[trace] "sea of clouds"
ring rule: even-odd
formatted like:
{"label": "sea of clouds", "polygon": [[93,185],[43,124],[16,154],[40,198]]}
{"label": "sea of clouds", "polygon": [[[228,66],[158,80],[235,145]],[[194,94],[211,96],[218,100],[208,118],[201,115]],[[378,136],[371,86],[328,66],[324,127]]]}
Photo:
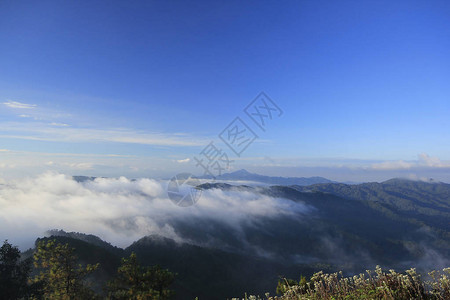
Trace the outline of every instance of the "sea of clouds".
{"label": "sea of clouds", "polygon": [[239,233],[242,223],[247,223],[262,217],[268,218],[307,213],[309,208],[305,205],[288,200],[245,191],[224,191],[217,189],[203,191],[201,198],[196,205],[186,208],[177,206],[168,198],[166,190],[167,182],[145,178],[133,180],[124,177],[116,178],[98,178],[78,183],[70,176],[54,172],[47,172],[35,177],[10,180],[0,179],[0,237],[2,241],[6,239],[24,249],[32,247],[35,239],[43,236],[49,229],[58,229],[93,234],[117,246],[124,247],[146,235],[157,234],[182,242],[186,242],[172,224],[189,223],[204,223],[208,220],[213,220]]}

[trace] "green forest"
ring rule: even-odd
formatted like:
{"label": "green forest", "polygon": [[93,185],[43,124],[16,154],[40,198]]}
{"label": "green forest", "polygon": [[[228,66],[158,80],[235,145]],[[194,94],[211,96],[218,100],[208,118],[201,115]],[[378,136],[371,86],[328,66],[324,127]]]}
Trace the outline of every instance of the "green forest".
{"label": "green forest", "polygon": [[[112,299],[202,299],[212,300],[250,297],[281,297],[285,299],[408,299],[448,299],[448,273],[450,249],[450,197],[450,185],[441,183],[424,183],[396,179],[381,183],[369,183],[354,185],[331,183],[303,186],[277,186],[263,187],[235,186],[217,183],[199,186],[205,190],[220,190],[235,196],[245,193],[268,196],[274,199],[282,199],[291,213],[245,220],[237,229],[214,217],[206,218],[182,219],[171,223],[175,231],[184,240],[180,242],[161,235],[151,234],[138,239],[125,248],[116,247],[94,235],[60,230],[49,230],[45,237],[38,238],[31,249],[21,252],[6,241],[2,248],[1,283],[2,299],[58,299],[74,297]],[[410,272],[394,273],[391,269]]]}
{"label": "green forest", "polygon": [[136,254],[132,253],[128,258],[123,258],[115,276],[104,285],[101,292],[95,290],[92,283],[92,274],[97,271],[101,263],[84,265],[79,264],[79,260],[75,253],[75,249],[66,244],[57,243],[56,240],[39,241],[32,257],[22,260],[20,250],[5,241],[0,250],[0,299],[105,299],[169,299],[174,292],[169,288],[176,275],[159,266],[143,267],[139,264]]}
{"label": "green forest", "polygon": [[[139,264],[136,254],[132,252],[129,257],[123,258],[113,278],[104,284],[101,290],[95,288],[92,275],[98,270],[100,263],[81,265],[74,249],[70,247],[68,243],[64,244],[59,243],[54,239],[38,241],[32,257],[22,259],[21,253],[18,248],[5,241],[0,249],[0,299],[128,299],[172,299],[175,292],[170,288],[177,275],[159,266],[144,267]],[[387,272],[378,266],[374,271],[368,270],[364,273],[347,277],[343,275],[342,271],[329,274],[321,271],[315,273],[308,279],[302,275],[298,281],[292,279],[280,278],[276,287],[277,296],[271,296],[269,292],[263,296],[245,295],[242,299],[362,299],[450,299],[450,268],[446,268],[441,271],[432,271],[427,274],[427,280],[422,279],[421,275],[413,268],[403,273],[398,273],[392,269]]]}

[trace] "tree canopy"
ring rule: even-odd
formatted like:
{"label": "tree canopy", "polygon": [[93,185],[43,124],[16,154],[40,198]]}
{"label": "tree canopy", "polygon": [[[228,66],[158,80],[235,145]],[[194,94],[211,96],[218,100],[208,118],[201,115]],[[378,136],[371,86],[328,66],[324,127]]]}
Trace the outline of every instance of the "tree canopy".
{"label": "tree canopy", "polygon": [[40,241],[37,246],[37,249],[34,255],[34,266],[41,272],[33,278],[33,282],[42,284],[42,290],[45,299],[88,299],[94,297],[94,293],[85,282],[86,277],[97,269],[99,265],[90,265],[84,266],[77,264],[78,260],[74,253],[74,249],[70,248],[68,244],[58,244],[53,240],[49,241]]}
{"label": "tree canopy", "polygon": [[0,299],[16,299],[25,297],[31,293],[32,287],[28,285],[28,279],[31,268],[31,259],[21,260],[21,255],[19,249],[6,241],[4,243],[0,248]]}
{"label": "tree canopy", "polygon": [[167,270],[163,269],[159,266],[147,267],[143,267],[139,265],[136,254],[132,253],[129,258],[122,258],[122,264],[118,270],[117,276],[108,284],[109,292],[109,296],[113,299],[168,299],[173,293],[169,288],[173,281],[174,281],[175,275]]}

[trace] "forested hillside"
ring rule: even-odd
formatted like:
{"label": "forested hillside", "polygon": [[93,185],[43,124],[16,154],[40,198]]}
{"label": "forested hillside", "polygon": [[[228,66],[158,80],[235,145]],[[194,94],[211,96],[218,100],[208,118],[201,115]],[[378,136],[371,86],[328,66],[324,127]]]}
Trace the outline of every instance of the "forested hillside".
{"label": "forested hillside", "polygon": [[[424,274],[433,269],[442,269],[449,265],[450,252],[449,225],[449,185],[443,184],[392,180],[384,183],[371,183],[358,185],[322,184],[305,187],[295,186],[279,186],[263,187],[235,186],[223,183],[210,183],[199,186],[202,190],[225,193],[229,195],[256,195],[265,196],[276,203],[272,208],[279,210],[276,214],[269,214],[237,223],[227,223],[213,217],[208,218],[180,219],[172,224],[178,239],[155,235],[143,237],[124,249],[116,247],[95,236],[81,233],[68,233],[61,230],[49,230],[49,237],[37,239],[36,244],[52,240],[73,247],[81,264],[99,264],[98,269],[87,277],[98,294],[104,293],[104,285],[114,276],[123,259],[134,253],[145,267],[158,265],[177,274],[172,286],[177,299],[195,298],[218,299],[230,298],[245,293],[262,295],[266,292],[275,293],[276,283],[280,277],[297,278],[302,275],[308,278],[318,271],[331,272],[342,271],[344,276],[359,273],[381,264],[381,268],[404,270],[412,267]],[[243,197],[240,204],[245,207],[252,204],[251,197]],[[24,253],[23,257],[32,257],[33,249]]]}

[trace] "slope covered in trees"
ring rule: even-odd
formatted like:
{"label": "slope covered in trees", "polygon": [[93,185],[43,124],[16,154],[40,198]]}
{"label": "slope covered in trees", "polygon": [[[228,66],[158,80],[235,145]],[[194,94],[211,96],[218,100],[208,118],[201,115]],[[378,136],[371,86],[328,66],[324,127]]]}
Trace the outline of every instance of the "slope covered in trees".
{"label": "slope covered in trees", "polygon": [[[72,300],[101,299],[168,299],[174,294],[170,287],[176,275],[158,265],[150,267],[142,267],[139,262],[135,253],[121,259],[121,263],[115,274],[110,274],[106,283],[95,274],[100,265],[97,261],[95,265],[80,263],[81,259],[74,253],[85,253],[84,245],[75,239],[64,237],[68,243],[63,244],[57,241],[57,238],[38,240],[32,257],[20,261],[20,251],[6,241],[0,249],[0,299],[4,300],[25,299],[68,299]],[[103,282],[103,290],[95,290],[94,285],[98,286]],[[109,262],[105,259],[103,267],[110,267]],[[90,260],[94,260],[98,257],[88,255]],[[78,245],[76,249],[70,246],[70,243]]]}
{"label": "slope covered in trees", "polygon": [[[383,183],[372,183],[357,185],[323,184],[306,187],[292,186],[253,187],[247,186],[233,186],[223,183],[202,184],[201,189],[219,191],[230,195],[251,194],[266,196],[275,203],[274,209],[282,209],[281,213],[263,215],[237,223],[225,222],[214,217],[192,218],[182,218],[171,224],[179,241],[155,235],[142,238],[125,249],[117,248],[93,235],[52,231],[53,236],[41,239],[36,242],[55,240],[61,244],[69,244],[82,266],[100,264],[94,272],[86,277],[93,291],[99,294],[108,295],[103,288],[116,275],[123,258],[129,258],[133,251],[144,267],[158,266],[178,274],[172,286],[175,293],[174,298],[183,299],[197,297],[211,299],[223,299],[247,293],[262,295],[266,292],[275,293],[275,283],[280,276],[297,279],[300,274],[309,278],[317,271],[332,272],[342,270],[344,276],[362,272],[379,264],[384,269],[404,270],[413,267],[423,274],[433,269],[441,269],[449,266],[450,248],[448,213],[450,191],[445,184],[393,180]],[[30,257],[34,254],[30,251],[25,253],[23,257]],[[240,201],[253,201],[248,197]]]}

